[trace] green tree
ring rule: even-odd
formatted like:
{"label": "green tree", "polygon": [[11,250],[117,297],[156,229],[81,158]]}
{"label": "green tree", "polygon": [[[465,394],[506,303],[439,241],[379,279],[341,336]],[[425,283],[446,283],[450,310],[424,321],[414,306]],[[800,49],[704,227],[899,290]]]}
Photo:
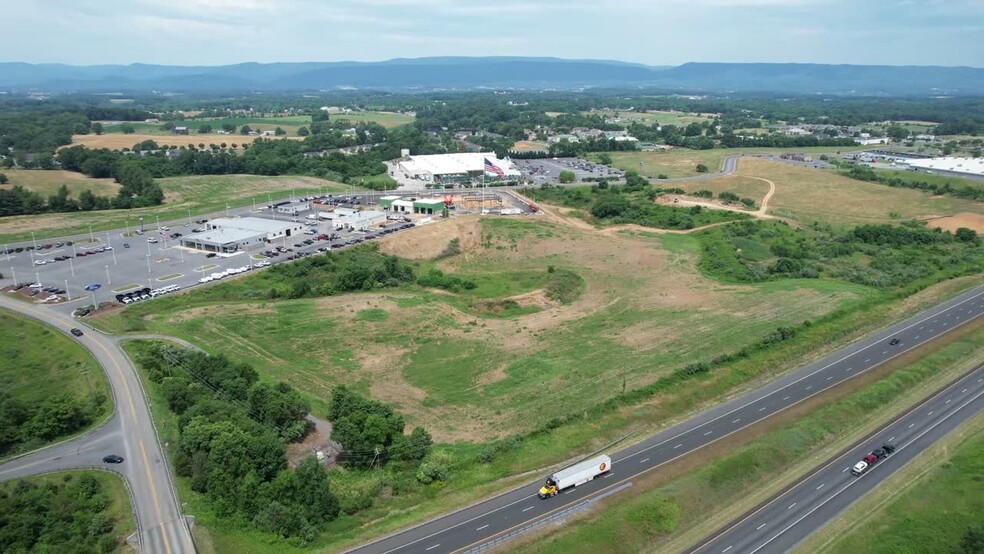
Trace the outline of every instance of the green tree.
{"label": "green tree", "polygon": [[606,152],[602,152],[598,157],[599,163],[608,166],[612,166],[613,160],[610,154]]}
{"label": "green tree", "polygon": [[963,554],[979,554],[984,553],[984,527],[976,525],[968,528],[961,540],[959,552]]}
{"label": "green tree", "polygon": [[893,140],[899,143],[909,137],[910,133],[909,129],[899,124],[893,124],[888,126],[886,130],[886,135]]}
{"label": "green tree", "polygon": [[121,132],[124,134],[131,134],[135,133],[135,129],[133,125],[128,123],[123,123],[120,127]]}
{"label": "green tree", "polygon": [[701,173],[705,173],[708,171],[708,167],[704,164],[701,163],[696,165],[696,172]]}
{"label": "green tree", "polygon": [[274,132],[275,136],[283,136],[287,134],[285,130],[278,126],[276,128]]}
{"label": "green tree", "polygon": [[304,137],[309,136],[310,132],[308,128],[305,126],[301,126],[297,131],[297,135],[300,136]]}
{"label": "green tree", "polygon": [[240,134],[243,135],[249,135],[252,131],[251,127],[248,125],[243,125],[240,129]]}
{"label": "green tree", "polygon": [[964,242],[973,243],[977,241],[977,234],[975,230],[965,227],[961,227],[956,230],[955,237],[960,240]]}
{"label": "green tree", "polygon": [[104,130],[104,128],[102,124],[98,122],[94,122],[90,127],[91,131],[97,135],[99,135],[103,134]]}
{"label": "green tree", "polygon": [[0,184],[7,184],[9,180],[7,175],[3,173],[0,173]]}
{"label": "green tree", "polygon": [[571,183],[575,181],[576,175],[571,171],[565,170],[560,172],[558,178],[560,183]]}
{"label": "green tree", "polygon": [[235,124],[229,123],[225,123],[223,124],[222,124],[221,128],[228,133],[230,133],[235,132],[236,128]]}
{"label": "green tree", "polygon": [[200,125],[197,131],[200,134],[206,134],[211,133],[213,129],[211,125],[207,124]]}

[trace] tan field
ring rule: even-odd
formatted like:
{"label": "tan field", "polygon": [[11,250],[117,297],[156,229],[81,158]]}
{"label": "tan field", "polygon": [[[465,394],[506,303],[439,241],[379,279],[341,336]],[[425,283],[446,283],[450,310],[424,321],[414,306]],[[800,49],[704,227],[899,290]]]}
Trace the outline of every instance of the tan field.
{"label": "tan field", "polygon": [[146,140],[154,140],[158,145],[183,146],[205,144],[206,148],[210,144],[219,145],[224,142],[228,145],[234,144],[239,145],[252,143],[256,138],[273,139],[287,138],[298,141],[304,137],[260,137],[236,135],[205,136],[197,135],[173,135],[127,134],[108,133],[101,135],[73,135],[71,145],[83,145],[89,148],[106,148],[114,150],[119,150],[125,148],[131,148],[135,145]]}
{"label": "tan field", "polygon": [[954,232],[960,228],[968,228],[974,230],[980,235],[984,235],[984,215],[977,213],[960,213],[956,215],[929,220],[930,227],[939,228],[947,231]]}
{"label": "tan field", "polygon": [[26,189],[39,193],[45,198],[54,193],[63,185],[67,186],[70,197],[77,198],[82,191],[89,190],[97,196],[115,196],[119,188],[119,184],[112,179],[91,179],[80,173],[58,170],[23,170],[11,169],[2,171],[9,177],[9,182],[6,186],[20,185]]}

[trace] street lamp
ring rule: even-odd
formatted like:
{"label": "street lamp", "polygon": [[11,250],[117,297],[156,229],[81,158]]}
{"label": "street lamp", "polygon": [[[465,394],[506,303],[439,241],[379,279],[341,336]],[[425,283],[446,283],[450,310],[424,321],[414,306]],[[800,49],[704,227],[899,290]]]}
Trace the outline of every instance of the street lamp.
{"label": "street lamp", "polygon": [[75,276],[74,263],[72,258],[69,259],[71,271],[73,277]]}
{"label": "street lamp", "polygon": [[11,271],[15,286],[18,283],[16,276],[16,273],[12,265],[11,267]]}
{"label": "street lamp", "polygon": [[108,265],[104,265],[105,269],[107,278],[107,285],[111,285],[111,281],[110,274],[108,269]]}
{"label": "street lamp", "polygon": [[188,221],[188,225],[191,226],[192,224],[192,217],[191,210],[189,207],[188,212],[189,219]]}
{"label": "street lamp", "polygon": [[146,257],[148,270],[148,274],[152,273],[151,272],[150,260],[150,256],[149,253]]}
{"label": "street lamp", "polygon": [[141,234],[144,230],[144,216],[139,216],[140,226],[140,228]]}
{"label": "street lamp", "polygon": [[128,223],[129,223],[127,218],[125,221],[125,232],[124,236],[127,237],[130,235]]}
{"label": "street lamp", "polygon": [[229,211],[230,207],[228,203],[226,205],[226,210],[225,214],[228,219],[229,216]]}
{"label": "street lamp", "polygon": [[91,224],[90,226],[89,224],[90,238],[90,242],[95,242],[94,239],[94,237]]}
{"label": "street lamp", "polygon": [[37,244],[34,231],[31,232],[32,236],[32,240],[35,251],[37,248]]}

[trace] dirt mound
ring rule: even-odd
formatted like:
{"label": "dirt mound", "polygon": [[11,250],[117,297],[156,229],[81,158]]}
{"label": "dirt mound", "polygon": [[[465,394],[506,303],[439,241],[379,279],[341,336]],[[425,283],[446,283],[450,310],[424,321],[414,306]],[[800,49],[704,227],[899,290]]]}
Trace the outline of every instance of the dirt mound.
{"label": "dirt mound", "polygon": [[984,215],[974,213],[964,212],[952,216],[929,219],[929,226],[953,232],[962,227],[971,229],[975,231],[980,235],[984,235]]}
{"label": "dirt mound", "polygon": [[419,226],[407,231],[385,237],[379,241],[380,251],[386,253],[409,259],[433,259],[445,252],[453,239],[458,239],[458,250],[463,253],[471,252],[478,247],[480,235],[478,227],[479,221],[478,216],[465,216],[448,219],[440,219],[430,224]]}

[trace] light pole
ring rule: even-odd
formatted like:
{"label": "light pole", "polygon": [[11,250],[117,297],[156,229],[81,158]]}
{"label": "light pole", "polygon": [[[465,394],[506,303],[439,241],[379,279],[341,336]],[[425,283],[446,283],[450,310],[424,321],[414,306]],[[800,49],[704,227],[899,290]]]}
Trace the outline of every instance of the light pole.
{"label": "light pole", "polygon": [[90,238],[90,242],[95,242],[94,239],[94,237],[91,224],[90,226],[89,224]]}
{"label": "light pole", "polygon": [[160,229],[159,216],[157,215],[155,215],[155,219],[158,232],[159,231],[162,229]]}
{"label": "light pole", "polygon": [[107,246],[110,250],[112,254],[114,262],[114,265],[118,265],[118,264],[115,252],[111,244],[110,235],[108,231],[106,234]]}
{"label": "light pole", "polygon": [[189,228],[192,224],[192,217],[191,210],[189,207],[188,211],[188,215],[189,219],[188,222]]}
{"label": "light pole", "polygon": [[66,296],[67,296],[67,300],[71,300],[71,296],[69,287],[67,279],[64,280],[64,281]]}
{"label": "light pole", "polygon": [[126,219],[125,222],[125,232],[124,236],[128,237],[130,235],[128,223],[128,219]]}
{"label": "light pole", "polygon": [[107,278],[107,285],[111,285],[111,281],[110,274],[108,269],[108,265],[104,265],[105,269]]}
{"label": "light pole", "polygon": [[6,245],[4,246],[5,250],[5,253],[7,257],[7,261],[10,261],[10,257],[8,245]]}
{"label": "light pole", "polygon": [[228,203],[226,205],[226,209],[225,214],[228,219],[229,216],[229,211],[230,207]]}
{"label": "light pole", "polygon": [[37,248],[37,244],[34,231],[31,232],[32,236],[32,240],[34,249],[35,251]]}
{"label": "light pole", "polygon": [[41,283],[39,272],[36,272],[36,279],[35,283]]}
{"label": "light pole", "polygon": [[72,258],[69,258],[70,265],[71,271],[73,277],[75,276],[74,263]]}
{"label": "light pole", "polygon": [[151,250],[150,243],[149,241],[145,244],[147,244],[147,254],[148,260],[151,255]]}
{"label": "light pole", "polygon": [[144,216],[139,216],[140,228],[141,233],[145,232],[144,231]]}
{"label": "light pole", "polygon": [[11,271],[15,286],[18,283],[16,276],[16,273],[12,265],[11,267]]}
{"label": "light pole", "polygon": [[92,292],[91,290],[92,305],[94,310],[98,310],[98,305],[96,302],[95,293],[94,289]]}
{"label": "light pole", "polygon": [[151,272],[150,260],[150,256],[149,253],[146,257],[148,270],[148,274],[152,273]]}

